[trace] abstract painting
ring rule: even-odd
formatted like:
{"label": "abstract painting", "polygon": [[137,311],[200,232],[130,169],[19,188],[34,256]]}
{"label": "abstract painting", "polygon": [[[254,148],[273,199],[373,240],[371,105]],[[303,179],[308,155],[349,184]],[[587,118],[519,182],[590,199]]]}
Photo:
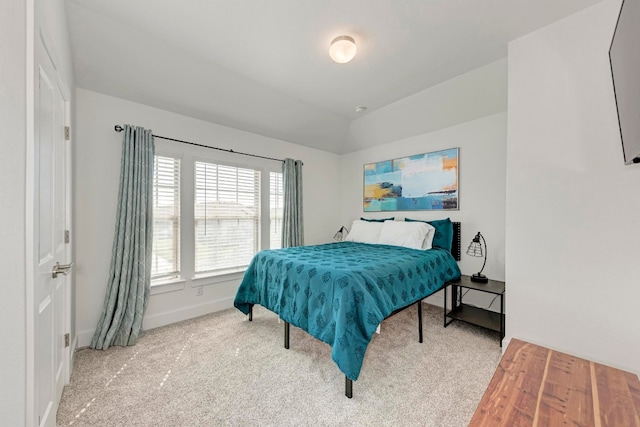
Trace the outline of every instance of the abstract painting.
{"label": "abstract painting", "polygon": [[453,148],[444,150],[384,161],[364,165],[364,201],[363,210],[367,212],[393,211],[434,210],[458,210],[458,183],[459,149]]}

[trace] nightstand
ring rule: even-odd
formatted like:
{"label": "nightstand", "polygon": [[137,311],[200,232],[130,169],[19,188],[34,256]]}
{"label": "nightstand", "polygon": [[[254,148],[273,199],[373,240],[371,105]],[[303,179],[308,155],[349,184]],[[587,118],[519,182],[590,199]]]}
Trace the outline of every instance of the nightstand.
{"label": "nightstand", "polygon": [[[500,333],[500,347],[505,334],[504,296],[505,292],[505,282],[490,280],[486,283],[480,283],[471,281],[470,276],[462,275],[459,279],[446,283],[444,287],[445,294],[444,311],[444,327],[446,327],[455,320],[459,320],[471,324],[495,331]],[[482,292],[498,295],[500,302],[500,313],[462,303],[462,293],[460,288],[472,289]],[[452,295],[451,299],[453,307],[449,311],[448,306],[448,288],[451,287]]]}

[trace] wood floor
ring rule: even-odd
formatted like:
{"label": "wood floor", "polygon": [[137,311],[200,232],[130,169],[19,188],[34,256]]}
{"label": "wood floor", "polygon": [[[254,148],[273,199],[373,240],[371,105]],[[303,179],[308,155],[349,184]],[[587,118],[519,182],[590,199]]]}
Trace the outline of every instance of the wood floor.
{"label": "wood floor", "polygon": [[640,381],[634,374],[518,340],[512,339],[471,421],[470,426],[635,426],[640,427]]}

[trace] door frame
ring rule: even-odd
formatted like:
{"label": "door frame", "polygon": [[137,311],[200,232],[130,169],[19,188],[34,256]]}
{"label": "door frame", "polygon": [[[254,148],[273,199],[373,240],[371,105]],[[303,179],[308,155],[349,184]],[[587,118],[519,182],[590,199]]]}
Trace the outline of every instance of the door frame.
{"label": "door frame", "polygon": [[26,426],[35,426],[37,417],[35,405],[35,311],[34,307],[35,301],[35,274],[33,266],[35,265],[35,164],[35,98],[36,94],[35,43],[35,0],[26,0],[26,131],[26,149],[25,210],[26,227],[25,234],[25,278],[26,344],[25,366],[26,380],[25,388],[26,392]]}
{"label": "door frame", "polygon": [[[71,115],[72,111],[71,98],[69,90],[64,81],[59,82],[64,85],[63,93],[65,108],[65,128],[69,129],[68,138],[65,139],[65,229],[69,234],[69,240],[65,248],[65,255],[67,262],[74,262],[74,243],[73,222],[73,186],[72,182],[73,174],[73,155],[72,146],[73,136]],[[64,276],[65,284],[65,331],[70,334],[69,345],[65,348],[64,369],[65,385],[70,382],[74,359],[75,350],[77,342],[77,335],[72,324],[72,313],[75,311],[72,305],[74,300],[73,295],[75,288],[75,270],[73,267],[68,276]]]}

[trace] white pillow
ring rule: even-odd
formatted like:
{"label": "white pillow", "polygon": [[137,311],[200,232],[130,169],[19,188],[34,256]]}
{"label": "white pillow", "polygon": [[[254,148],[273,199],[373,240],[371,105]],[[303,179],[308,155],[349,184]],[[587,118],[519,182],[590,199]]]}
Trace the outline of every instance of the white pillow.
{"label": "white pillow", "polygon": [[420,222],[385,221],[378,240],[378,244],[384,244],[388,245],[401,246],[414,249],[422,249],[429,231],[428,224]]}
{"label": "white pillow", "polygon": [[427,223],[422,223],[427,226],[429,230],[427,235],[423,243],[422,249],[426,250],[432,248],[432,244],[435,234],[435,227]]}
{"label": "white pillow", "polygon": [[421,222],[425,224],[429,229],[427,236],[426,236],[422,246],[422,249],[426,250],[432,248],[432,244],[435,234],[435,227],[428,223],[424,221],[412,220],[414,221],[406,221],[405,219],[405,222]]}
{"label": "white pillow", "polygon": [[358,220],[354,220],[352,224],[351,229],[344,241],[349,241],[356,242],[374,244],[378,243],[379,236],[384,223],[378,222],[373,222]]}

